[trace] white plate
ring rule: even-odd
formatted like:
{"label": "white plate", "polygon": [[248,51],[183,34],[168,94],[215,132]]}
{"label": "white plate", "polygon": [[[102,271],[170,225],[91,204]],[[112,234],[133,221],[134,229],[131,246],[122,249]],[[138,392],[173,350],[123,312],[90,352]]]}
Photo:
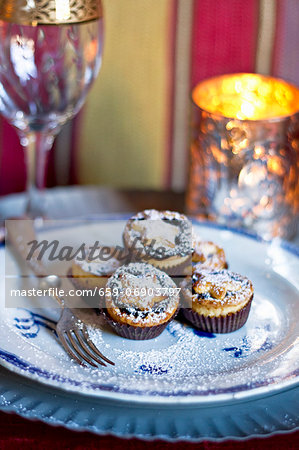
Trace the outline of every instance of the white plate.
{"label": "white plate", "polygon": [[[241,330],[225,335],[206,335],[174,320],[158,338],[148,341],[129,341],[113,334],[107,326],[102,329],[90,327],[91,335],[101,351],[116,363],[115,367],[94,370],[80,367],[69,359],[51,332],[43,326],[44,320],[36,314],[56,320],[58,311],[52,308],[42,311],[33,310],[34,304],[28,297],[26,309],[5,308],[4,289],[3,284],[0,302],[0,363],[13,371],[46,384],[81,394],[110,399],[127,400],[133,402],[173,404],[203,404],[252,398],[257,395],[273,394],[279,390],[296,386],[299,378],[299,349],[298,334],[299,312],[297,305],[299,300],[299,259],[296,251],[279,242],[264,243],[241,232],[209,224],[194,224],[202,238],[212,240],[224,248],[231,269],[246,275],[252,280],[255,288],[255,296],[247,324]],[[77,244],[82,243],[82,236],[88,236],[90,242],[105,236],[105,243],[120,243],[124,221],[108,221],[44,231],[41,235]],[[99,318],[89,309],[87,316],[91,323]],[[2,265],[4,253],[2,249],[1,254]]]}

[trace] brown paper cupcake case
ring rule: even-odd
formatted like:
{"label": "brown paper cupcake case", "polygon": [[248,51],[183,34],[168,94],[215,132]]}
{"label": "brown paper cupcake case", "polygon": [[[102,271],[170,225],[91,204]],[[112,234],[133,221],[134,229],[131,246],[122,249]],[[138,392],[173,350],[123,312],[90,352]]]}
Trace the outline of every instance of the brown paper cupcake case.
{"label": "brown paper cupcake case", "polygon": [[135,340],[147,340],[152,339],[160,335],[177,314],[177,312],[166,322],[162,324],[154,326],[148,327],[135,327],[131,325],[125,324],[120,323],[113,320],[109,315],[106,309],[101,309],[101,312],[105,320],[118,335],[125,338]]}
{"label": "brown paper cupcake case", "polygon": [[201,315],[189,308],[181,308],[181,312],[186,319],[194,326],[199,329],[206,332],[213,333],[229,333],[237,330],[243,326],[246,322],[251,308],[252,297],[248,303],[241,309],[235,313],[232,313],[225,316],[212,317]]}

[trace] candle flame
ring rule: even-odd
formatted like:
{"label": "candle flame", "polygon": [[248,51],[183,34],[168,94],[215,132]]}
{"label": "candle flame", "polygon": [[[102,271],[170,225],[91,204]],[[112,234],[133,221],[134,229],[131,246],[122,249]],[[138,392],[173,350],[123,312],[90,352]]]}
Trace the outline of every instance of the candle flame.
{"label": "candle flame", "polygon": [[260,120],[292,115],[299,110],[299,89],[292,85],[282,80],[256,74],[236,74],[221,76],[209,79],[202,82],[193,90],[193,100],[195,104],[205,111],[233,119],[244,120]]}

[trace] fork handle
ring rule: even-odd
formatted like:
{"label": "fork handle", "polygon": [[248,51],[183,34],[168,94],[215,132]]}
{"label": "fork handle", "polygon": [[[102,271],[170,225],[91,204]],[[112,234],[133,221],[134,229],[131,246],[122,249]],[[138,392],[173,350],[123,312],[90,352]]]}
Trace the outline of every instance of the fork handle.
{"label": "fork handle", "polygon": [[8,241],[12,244],[13,248],[17,253],[22,260],[37,277],[45,277],[49,275],[45,267],[41,261],[37,259],[37,252],[33,253],[30,259],[27,259],[29,250],[28,246],[29,242],[36,240],[36,236],[33,223],[33,220],[27,219],[23,220],[18,219],[14,220],[7,220],[6,223],[7,237]]}

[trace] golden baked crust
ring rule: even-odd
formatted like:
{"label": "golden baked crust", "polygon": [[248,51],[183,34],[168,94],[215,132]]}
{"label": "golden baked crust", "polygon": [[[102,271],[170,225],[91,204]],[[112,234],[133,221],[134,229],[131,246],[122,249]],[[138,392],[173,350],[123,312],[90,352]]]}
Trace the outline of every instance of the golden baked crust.
{"label": "golden baked crust", "polygon": [[81,287],[86,289],[89,288],[93,288],[98,287],[100,288],[105,287],[106,284],[108,279],[108,276],[96,276],[93,274],[89,272],[89,273],[85,271],[78,265],[74,263],[73,262],[70,273],[70,277],[75,279],[76,283],[77,286],[81,288]]}
{"label": "golden baked crust", "polygon": [[239,274],[224,269],[217,271],[211,271],[203,270],[199,272],[194,272],[191,278],[186,279],[182,284],[182,292],[185,302],[185,307],[190,307],[194,311],[205,316],[224,316],[228,314],[235,313],[240,310],[252,300],[254,291],[251,281],[247,278]]}
{"label": "golden baked crust", "polygon": [[106,301],[107,310],[111,318],[115,321],[119,323],[130,325],[136,327],[150,327],[160,325],[169,321],[173,317],[177,310],[177,308],[165,311],[162,318],[161,314],[159,319],[156,318],[153,313],[148,315],[144,320],[140,318],[137,322],[132,315],[128,315],[126,312],[122,312],[119,308],[111,307],[109,306],[109,302]]}
{"label": "golden baked crust", "polygon": [[211,241],[203,241],[198,237],[194,235],[192,245],[193,249],[192,254],[192,265],[194,265],[195,270],[206,269],[222,269],[227,268],[226,256],[224,250]]}
{"label": "golden baked crust", "polygon": [[105,301],[107,310],[110,317],[118,323],[130,325],[136,327],[150,327],[159,325],[169,321],[173,317],[177,310],[179,303],[179,295],[175,284],[168,275],[152,266],[144,263],[132,263],[128,265],[120,267],[108,281],[106,288]]}
{"label": "golden baked crust", "polygon": [[210,270],[223,269],[228,267],[224,250],[220,247],[211,241],[205,241],[203,240],[193,232],[192,237],[192,257],[190,263],[185,267],[183,271],[183,275],[190,275],[196,271],[205,270]]}
{"label": "golden baked crust", "polygon": [[123,239],[125,247],[132,254],[134,261],[143,261],[165,270],[172,268],[185,263],[191,255],[191,223],[186,216],[177,212],[167,211],[158,211],[153,209],[143,211],[130,218],[125,227],[123,235]]}

